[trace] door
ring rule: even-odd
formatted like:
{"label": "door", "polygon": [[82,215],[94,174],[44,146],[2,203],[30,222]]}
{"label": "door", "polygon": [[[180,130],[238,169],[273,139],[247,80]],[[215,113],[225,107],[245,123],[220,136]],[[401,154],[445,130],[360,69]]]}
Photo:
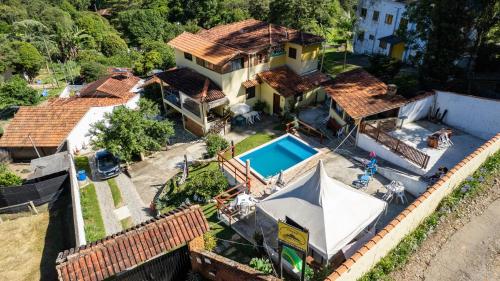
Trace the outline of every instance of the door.
{"label": "door", "polygon": [[394,59],[402,60],[402,58],[405,47],[404,43],[400,42],[402,43],[398,43],[392,46],[391,53],[391,57],[396,58]]}
{"label": "door", "polygon": [[273,114],[279,114],[281,113],[280,100],[280,95],[276,93],[274,93],[273,100]]}

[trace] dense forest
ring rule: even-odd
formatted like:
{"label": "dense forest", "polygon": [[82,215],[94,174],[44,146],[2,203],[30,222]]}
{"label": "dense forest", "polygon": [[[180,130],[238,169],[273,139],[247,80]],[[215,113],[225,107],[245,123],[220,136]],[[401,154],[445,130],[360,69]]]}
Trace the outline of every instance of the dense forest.
{"label": "dense forest", "polygon": [[83,78],[88,81],[96,78],[104,71],[106,66],[131,67],[137,75],[143,75],[154,69],[165,69],[174,65],[173,51],[164,43],[185,31],[195,32],[201,28],[209,28],[217,25],[241,20],[251,17],[302,29],[333,39],[339,36],[333,30],[335,15],[342,13],[345,8],[352,7],[352,1],[326,0],[301,1],[269,0],[248,1],[244,0],[50,0],[6,0],[0,2],[0,73],[10,68],[27,76],[28,80],[34,80],[41,68],[49,68],[52,63],[67,63],[69,68],[80,67]]}

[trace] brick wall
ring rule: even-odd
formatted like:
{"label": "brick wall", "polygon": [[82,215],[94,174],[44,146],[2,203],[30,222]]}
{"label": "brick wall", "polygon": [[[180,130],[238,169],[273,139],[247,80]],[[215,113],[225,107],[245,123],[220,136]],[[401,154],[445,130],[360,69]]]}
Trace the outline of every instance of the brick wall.
{"label": "brick wall", "polygon": [[354,254],[335,270],[325,281],[342,280],[357,280],[367,272],[408,234],[412,231],[427,217],[435,210],[442,199],[453,191],[459,184],[476,170],[491,155],[500,150],[500,133],[498,134],[460,162],[453,168],[435,184],[431,187],[404,210],[392,221]]}
{"label": "brick wall", "polygon": [[234,261],[218,255],[214,253],[203,250],[196,249],[192,249],[190,253],[190,257],[193,270],[209,280],[220,281],[238,281],[242,280],[251,281],[279,281],[280,279],[260,272],[246,265],[241,264]]}

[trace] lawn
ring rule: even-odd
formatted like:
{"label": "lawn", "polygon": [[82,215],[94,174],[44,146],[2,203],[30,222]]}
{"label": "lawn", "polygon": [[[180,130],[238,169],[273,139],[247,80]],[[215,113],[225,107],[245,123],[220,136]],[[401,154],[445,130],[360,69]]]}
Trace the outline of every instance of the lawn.
{"label": "lawn", "polygon": [[[344,72],[358,68],[359,68],[359,66],[352,64],[346,64],[345,69],[343,65],[344,56],[344,52],[340,52],[332,50],[327,50],[325,54],[324,64],[323,67],[325,71],[326,72],[332,75],[337,75],[343,72]],[[348,52],[347,56],[348,60],[356,56],[349,52]]]}
{"label": "lawn", "polygon": [[102,218],[100,209],[94,184],[90,184],[85,187],[80,189],[81,200],[81,204],[84,221],[84,226],[87,243],[98,240],[106,236],[104,225]]}
{"label": "lawn", "polygon": [[134,225],[133,221],[131,217],[127,217],[127,218],[121,220],[120,222],[122,226],[123,231],[124,230],[129,228],[133,226],[134,226]]}
{"label": "lawn", "polygon": [[122,197],[121,192],[114,178],[110,178],[112,179],[108,179],[107,182],[110,188],[115,208],[119,208],[123,206],[123,201]]}

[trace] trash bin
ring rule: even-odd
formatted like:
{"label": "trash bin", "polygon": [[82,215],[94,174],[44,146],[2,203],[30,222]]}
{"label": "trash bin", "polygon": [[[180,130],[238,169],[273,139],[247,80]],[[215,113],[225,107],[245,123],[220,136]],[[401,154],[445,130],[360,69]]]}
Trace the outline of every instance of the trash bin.
{"label": "trash bin", "polygon": [[87,177],[86,175],[86,171],[84,170],[79,170],[77,173],[77,177],[78,181],[85,181]]}

